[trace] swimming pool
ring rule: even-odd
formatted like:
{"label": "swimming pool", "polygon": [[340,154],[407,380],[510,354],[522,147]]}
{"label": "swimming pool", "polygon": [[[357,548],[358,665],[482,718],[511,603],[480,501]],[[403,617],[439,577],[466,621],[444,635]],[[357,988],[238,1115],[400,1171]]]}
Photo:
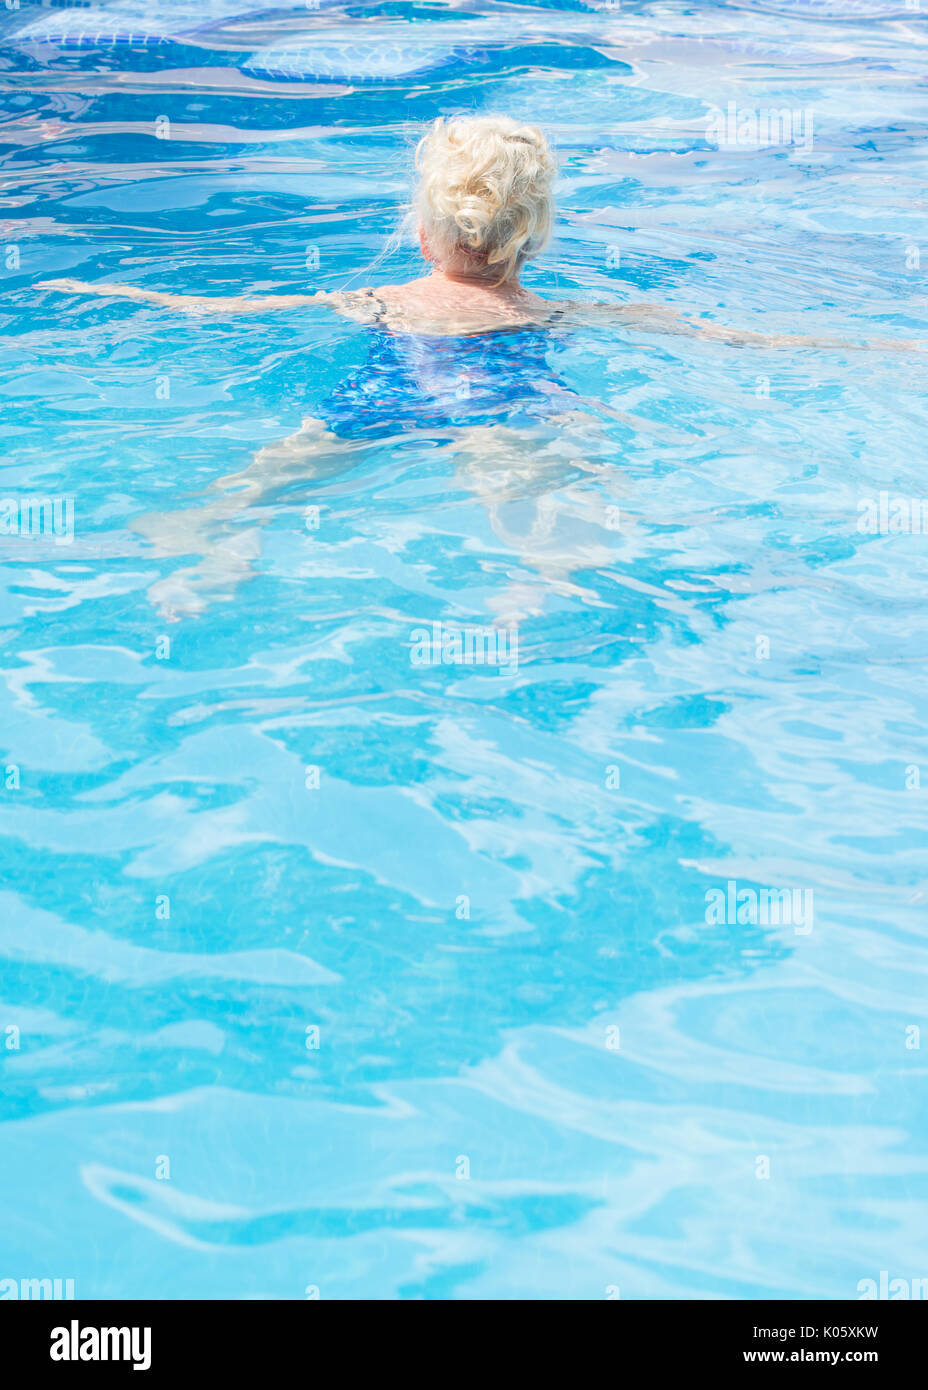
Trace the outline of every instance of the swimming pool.
{"label": "swimming pool", "polygon": [[[404,419],[396,432],[349,439],[326,472],[273,474],[259,496],[206,525],[214,484],[293,431],[353,374],[370,381],[368,329],[316,310],[244,319],[183,319],[151,306],[40,294],[33,282],[63,275],[204,293],[280,292],[397,281],[417,270],[405,240],[373,267],[408,195],[410,154],[420,124],[447,111],[501,111],[544,125],[561,158],[558,236],[525,283],[550,297],[652,299],[746,328],[859,337],[925,337],[925,15],[902,4],[819,0],[586,7],[493,4],[149,7],[145,33],[128,6],[97,26],[25,2],[2,18],[3,253],[2,788],[0,1280],[70,1279],[81,1298],[859,1298],[869,1279],[923,1280],[927,1158],[924,1079],[926,851],[925,370],[915,355],[751,351],[606,327],[553,332],[544,358],[569,395],[556,418],[469,417],[472,372],[462,368],[455,429]],[[158,553],[138,523],[172,516],[175,553]]]}

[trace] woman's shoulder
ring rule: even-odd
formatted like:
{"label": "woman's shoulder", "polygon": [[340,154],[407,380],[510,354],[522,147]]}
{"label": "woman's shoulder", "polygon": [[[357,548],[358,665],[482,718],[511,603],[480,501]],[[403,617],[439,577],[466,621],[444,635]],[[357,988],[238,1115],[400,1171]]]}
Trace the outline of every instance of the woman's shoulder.
{"label": "woman's shoulder", "polygon": [[380,296],[381,291],[368,288],[330,292],[327,296],[327,303],[339,312],[359,322],[370,324],[378,322],[386,308],[386,303]]}
{"label": "woman's shoulder", "polygon": [[422,282],[414,281],[404,285],[369,286],[357,289],[334,292],[328,296],[328,301],[332,307],[356,321],[370,325],[377,324],[390,324],[390,320],[402,316],[406,306],[417,301],[415,287]]}
{"label": "woman's shoulder", "polygon": [[436,288],[429,276],[405,283],[376,286],[346,293],[334,305],[356,320],[384,326],[394,332],[428,336],[454,336],[544,326],[563,316],[561,306],[528,290],[503,298],[450,287]]}

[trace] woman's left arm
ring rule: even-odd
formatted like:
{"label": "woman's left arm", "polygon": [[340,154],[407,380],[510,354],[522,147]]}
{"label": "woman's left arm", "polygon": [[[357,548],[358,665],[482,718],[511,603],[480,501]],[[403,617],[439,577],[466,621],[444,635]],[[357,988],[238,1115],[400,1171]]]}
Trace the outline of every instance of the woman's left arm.
{"label": "woman's left arm", "polygon": [[136,286],[105,282],[89,283],[71,278],[38,282],[36,288],[64,293],[123,298],[156,305],[192,315],[262,313],[319,303],[335,297],[322,290],[310,295],[242,296],[194,296],[147,290]]}

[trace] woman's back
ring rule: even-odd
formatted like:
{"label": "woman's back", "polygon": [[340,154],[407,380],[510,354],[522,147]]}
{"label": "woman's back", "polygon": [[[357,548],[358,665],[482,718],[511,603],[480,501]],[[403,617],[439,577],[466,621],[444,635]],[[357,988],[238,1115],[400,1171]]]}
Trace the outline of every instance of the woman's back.
{"label": "woman's back", "polygon": [[409,332],[398,333],[374,323],[365,362],[336,386],[318,409],[318,415],[332,432],[342,438],[375,437],[403,429],[482,424],[524,413],[536,417],[564,409],[563,398],[569,389],[549,366],[550,335],[543,328],[533,327],[460,335],[431,336]]}

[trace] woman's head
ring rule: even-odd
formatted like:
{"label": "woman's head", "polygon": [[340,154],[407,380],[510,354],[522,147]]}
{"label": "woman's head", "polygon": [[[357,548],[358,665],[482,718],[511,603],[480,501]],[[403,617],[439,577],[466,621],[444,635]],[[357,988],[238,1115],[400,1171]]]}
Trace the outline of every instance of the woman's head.
{"label": "woman's head", "polygon": [[486,116],[436,121],[416,149],[416,165],[420,178],[416,203],[425,254],[444,269],[481,276],[498,283],[516,278],[524,261],[538,254],[550,236],[554,213],[552,187],[557,165],[540,130],[504,117]]}

